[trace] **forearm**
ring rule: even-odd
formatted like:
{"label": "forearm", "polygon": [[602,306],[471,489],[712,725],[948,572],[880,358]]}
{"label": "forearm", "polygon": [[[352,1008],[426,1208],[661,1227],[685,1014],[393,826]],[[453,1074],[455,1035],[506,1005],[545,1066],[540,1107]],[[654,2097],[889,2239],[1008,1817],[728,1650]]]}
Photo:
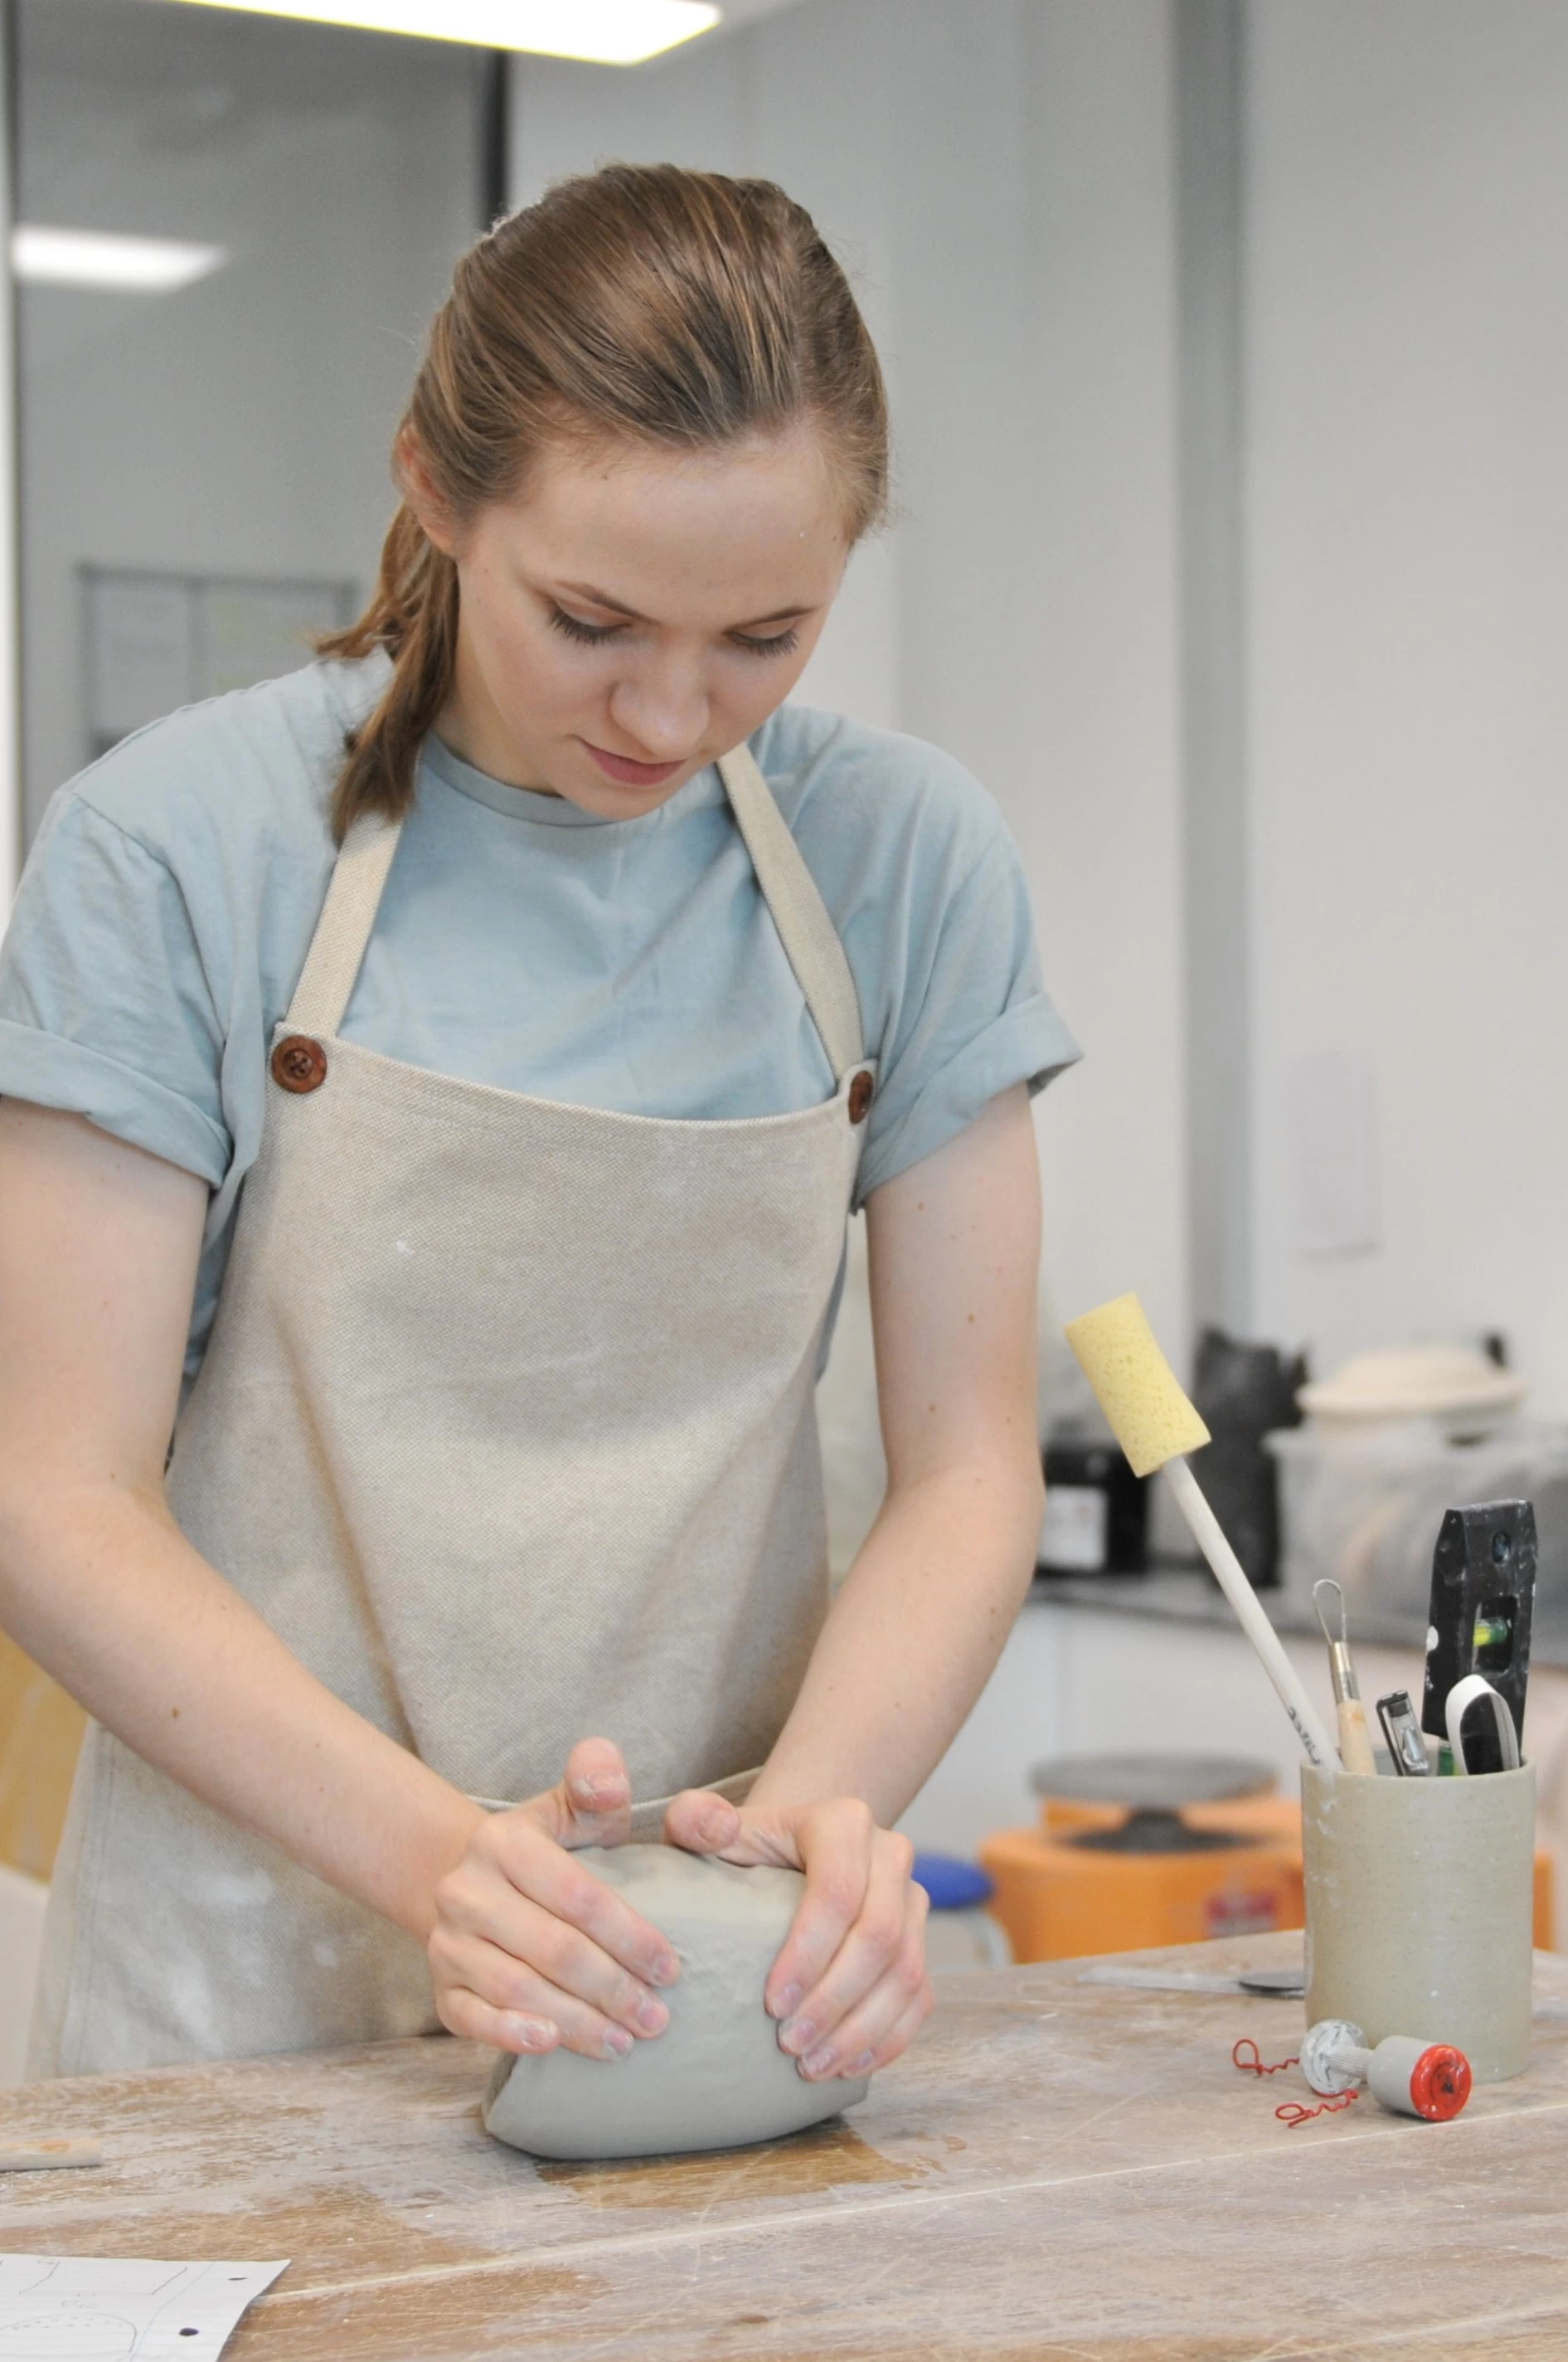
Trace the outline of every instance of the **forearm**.
{"label": "forearm", "polygon": [[871,1299],[881,1422],[890,1481],[882,1510],[829,1615],[797,1702],[753,1796],[763,1808],[858,1796],[885,1827],[899,1818],[942,1757],[994,1667],[1032,1573],[1043,1507],[1035,1408],[1035,1301],[1040,1235],[1038,1166],[1026,1095],[1019,1086],[997,1098],[946,1146],[883,1186],[867,1202]]}
{"label": "forearm", "polygon": [[184,1539],[160,1498],[115,1484],[31,1484],[12,1468],[0,1480],[0,1623],[106,1727],[218,1812],[277,1843],[309,1870],[423,1939],[432,1924],[435,1882],[459,1859],[480,1813],[467,1798],[331,1694]]}
{"label": "forearm", "polygon": [[793,1709],[754,1792],[752,1803],[763,1808],[849,1795],[862,1797],[884,1827],[896,1822],[942,1757],[995,1666],[1032,1574],[1043,1502],[1038,1463],[1032,1451],[960,1462],[891,1491],[830,1612]]}

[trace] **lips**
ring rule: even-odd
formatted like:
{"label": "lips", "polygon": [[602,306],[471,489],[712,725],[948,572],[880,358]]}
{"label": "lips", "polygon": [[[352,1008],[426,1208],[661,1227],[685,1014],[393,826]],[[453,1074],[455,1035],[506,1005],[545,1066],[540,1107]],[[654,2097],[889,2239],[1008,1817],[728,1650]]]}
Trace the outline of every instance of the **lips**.
{"label": "lips", "polygon": [[602,748],[585,740],[583,744],[600,767],[610,778],[622,785],[652,789],[663,785],[677,775],[683,767],[682,763],[651,764],[637,762]]}

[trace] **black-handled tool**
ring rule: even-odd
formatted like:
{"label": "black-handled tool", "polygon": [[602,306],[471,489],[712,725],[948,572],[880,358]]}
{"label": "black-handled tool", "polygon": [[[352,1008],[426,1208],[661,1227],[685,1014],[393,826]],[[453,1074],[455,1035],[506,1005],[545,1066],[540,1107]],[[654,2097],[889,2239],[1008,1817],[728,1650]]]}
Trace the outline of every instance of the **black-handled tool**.
{"label": "black-handled tool", "polygon": [[[1535,1515],[1529,1501],[1513,1500],[1452,1507],[1444,1516],[1434,1554],[1421,1724],[1424,1729],[1439,1738],[1448,1737],[1447,1704],[1453,1688],[1473,1674],[1481,1674],[1507,1704],[1521,1747],[1538,1553]],[[1471,1772],[1495,1772],[1504,1767],[1496,1733],[1478,1721],[1465,1737],[1466,1766]]]}

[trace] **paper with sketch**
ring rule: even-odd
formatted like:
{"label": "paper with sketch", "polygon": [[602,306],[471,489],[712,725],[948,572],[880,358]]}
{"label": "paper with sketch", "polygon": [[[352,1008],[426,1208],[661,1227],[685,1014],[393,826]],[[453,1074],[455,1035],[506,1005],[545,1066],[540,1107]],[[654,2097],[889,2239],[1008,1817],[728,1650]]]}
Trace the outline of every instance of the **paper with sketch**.
{"label": "paper with sketch", "polygon": [[176,2356],[208,2362],[219,2355],[246,2307],[286,2268],[286,2261],[197,2263],[0,2254],[0,2362],[176,2362]]}

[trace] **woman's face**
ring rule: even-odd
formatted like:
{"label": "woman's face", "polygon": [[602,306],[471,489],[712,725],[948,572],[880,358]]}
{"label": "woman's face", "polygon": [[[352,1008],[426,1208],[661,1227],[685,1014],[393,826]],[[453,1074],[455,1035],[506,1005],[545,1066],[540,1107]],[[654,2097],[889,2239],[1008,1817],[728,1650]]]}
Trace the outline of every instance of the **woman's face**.
{"label": "woman's face", "polygon": [[539,457],[514,498],[486,507],[464,531],[434,535],[458,561],[461,608],[454,689],[436,729],[461,757],[509,785],[554,792],[602,819],[633,818],[668,800],[690,777],[745,738],[783,701],[804,669],[840,584],[847,554],[842,497],[815,434],[804,428],[722,450],[683,456],[635,447],[596,457],[558,447]]}

